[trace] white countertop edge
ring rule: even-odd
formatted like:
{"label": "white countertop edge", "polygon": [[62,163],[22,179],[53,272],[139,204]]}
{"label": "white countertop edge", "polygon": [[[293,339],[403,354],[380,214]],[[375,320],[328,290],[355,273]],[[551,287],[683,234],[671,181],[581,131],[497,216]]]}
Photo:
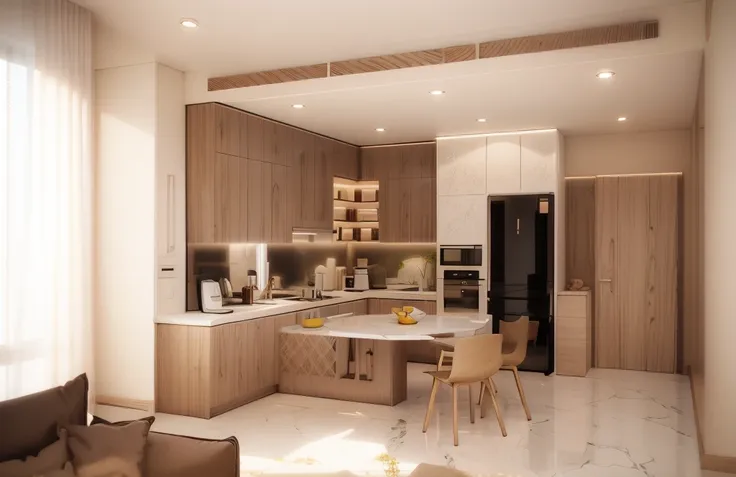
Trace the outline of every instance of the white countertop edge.
{"label": "white countertop edge", "polygon": [[391,290],[368,290],[363,292],[330,291],[324,293],[335,298],[314,302],[303,302],[278,299],[272,301],[279,303],[272,305],[267,304],[257,305],[238,305],[224,307],[234,309],[233,313],[225,314],[210,314],[197,311],[192,311],[184,313],[157,315],[153,323],[163,324],[208,327],[297,312],[315,308],[337,305],[365,299],[390,299],[420,301],[434,301],[438,298],[436,292],[399,291]]}

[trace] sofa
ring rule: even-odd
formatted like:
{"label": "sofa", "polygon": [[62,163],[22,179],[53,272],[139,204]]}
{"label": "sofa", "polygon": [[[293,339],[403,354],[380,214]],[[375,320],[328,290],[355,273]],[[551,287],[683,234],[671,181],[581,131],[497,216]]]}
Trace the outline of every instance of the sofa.
{"label": "sofa", "polygon": [[[87,377],[83,374],[62,386],[10,400],[0,402],[0,463],[38,455],[40,451],[58,440],[59,429],[66,426],[87,425],[87,402],[89,386]],[[216,477],[239,477],[239,445],[235,436],[222,440],[210,440],[160,433],[151,431],[146,438],[142,477],[197,477],[201,476]]]}

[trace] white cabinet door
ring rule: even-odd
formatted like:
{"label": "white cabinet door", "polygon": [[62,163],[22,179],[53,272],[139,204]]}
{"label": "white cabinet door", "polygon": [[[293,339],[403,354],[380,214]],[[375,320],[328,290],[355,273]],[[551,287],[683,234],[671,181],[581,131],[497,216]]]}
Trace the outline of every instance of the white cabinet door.
{"label": "white cabinet door", "polygon": [[488,195],[499,195],[513,193],[519,193],[521,190],[521,160],[520,135],[509,135],[507,136],[491,136],[487,137],[486,151],[487,161],[487,191]]}
{"label": "white cabinet door", "polygon": [[557,191],[557,157],[558,137],[556,131],[539,133],[525,134],[520,136],[521,152],[521,192],[526,193],[548,193]]}
{"label": "white cabinet door", "polygon": [[472,138],[446,139],[437,141],[437,191],[439,196],[482,194],[486,194],[486,138],[482,137]]}
{"label": "white cabinet door", "polygon": [[438,197],[437,211],[438,215],[438,227],[437,240],[440,245],[482,245],[486,244],[488,215],[487,208],[487,195],[444,196]]}

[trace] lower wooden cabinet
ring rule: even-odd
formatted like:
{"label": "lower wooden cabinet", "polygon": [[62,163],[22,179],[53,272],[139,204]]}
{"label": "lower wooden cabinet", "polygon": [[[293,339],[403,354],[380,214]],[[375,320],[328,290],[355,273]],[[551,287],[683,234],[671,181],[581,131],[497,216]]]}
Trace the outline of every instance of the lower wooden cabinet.
{"label": "lower wooden cabinet", "polygon": [[[156,324],[156,358],[155,401],[156,411],[160,412],[204,418],[210,418],[278,391],[280,370],[281,328],[298,323],[301,318],[313,316],[327,317],[343,313],[366,314],[389,314],[392,307],[414,306],[430,314],[436,314],[436,303],[432,301],[380,299],[364,299],[342,304],[319,307],[303,311],[208,327]],[[435,364],[437,360],[437,349],[428,342],[407,343],[408,360]]]}
{"label": "lower wooden cabinet", "polygon": [[592,366],[593,355],[592,350],[593,339],[592,332],[591,292],[572,292],[567,291],[558,293],[556,325],[556,373],[560,375],[585,376]]}
{"label": "lower wooden cabinet", "polygon": [[156,324],[156,411],[205,418],[210,418],[275,392],[278,385],[279,359],[280,352],[279,331],[281,327],[296,324],[296,314],[286,314],[210,327],[200,327],[160,324]]}

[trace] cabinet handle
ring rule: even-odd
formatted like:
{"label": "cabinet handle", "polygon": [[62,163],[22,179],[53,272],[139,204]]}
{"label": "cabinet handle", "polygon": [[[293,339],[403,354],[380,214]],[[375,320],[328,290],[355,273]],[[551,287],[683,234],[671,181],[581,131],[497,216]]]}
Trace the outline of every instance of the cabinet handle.
{"label": "cabinet handle", "polygon": [[172,174],[167,174],[167,204],[166,215],[166,253],[171,253],[175,251],[175,176]]}

